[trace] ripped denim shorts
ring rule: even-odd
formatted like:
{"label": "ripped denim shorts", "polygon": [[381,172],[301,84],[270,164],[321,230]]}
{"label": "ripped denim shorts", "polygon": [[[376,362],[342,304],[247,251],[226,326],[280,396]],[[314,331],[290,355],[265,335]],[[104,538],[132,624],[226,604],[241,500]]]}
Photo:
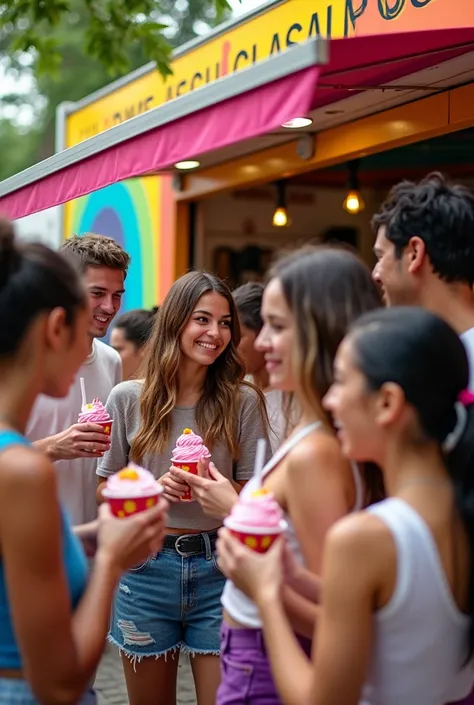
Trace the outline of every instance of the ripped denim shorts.
{"label": "ripped denim shorts", "polygon": [[226,580],[217,565],[215,549],[217,531],[195,535],[175,536],[167,535],[163,549],[145,563],[126,573],[120,581],[113,608],[109,640],[134,662],[152,656],[156,658],[173,654],[179,650],[193,654],[220,655],[220,630],[222,618],[221,594]]}

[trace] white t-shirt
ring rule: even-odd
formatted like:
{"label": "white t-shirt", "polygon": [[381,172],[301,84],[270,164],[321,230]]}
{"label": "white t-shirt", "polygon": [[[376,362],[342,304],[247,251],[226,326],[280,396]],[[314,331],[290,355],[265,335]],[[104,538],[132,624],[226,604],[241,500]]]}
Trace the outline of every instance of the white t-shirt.
{"label": "white t-shirt", "polygon": [[469,389],[474,392],[474,327],[466,331],[460,336],[463,343],[465,347],[469,362],[470,372]]}
{"label": "white t-shirt", "polygon": [[[59,399],[40,395],[34,406],[27,429],[27,437],[32,441],[37,441],[54,435],[77,423],[82,403],[80,384],[80,377],[84,378],[88,401],[98,397],[104,405],[114,386],[121,382],[122,371],[120,357],[116,351],[99,340],[94,340],[92,353],[82,365],[73,384],[65,398]],[[97,515],[96,493],[97,481],[96,471],[97,459],[80,458],[73,460],[58,460],[54,465],[57,480],[59,499],[69,515],[74,526],[94,520]]]}

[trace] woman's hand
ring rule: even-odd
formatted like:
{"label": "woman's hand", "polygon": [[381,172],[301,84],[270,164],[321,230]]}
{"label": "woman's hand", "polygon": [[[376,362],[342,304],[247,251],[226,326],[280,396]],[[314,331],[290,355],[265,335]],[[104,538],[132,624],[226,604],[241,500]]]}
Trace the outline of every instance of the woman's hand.
{"label": "woman's hand", "polygon": [[277,539],[271,548],[264,554],[260,554],[248,548],[235,538],[226,528],[219,530],[219,537],[217,542],[218,564],[223,573],[234,582],[236,586],[257,604],[280,595],[284,577],[283,558],[283,551],[285,543],[283,538]]}
{"label": "woman's hand", "polygon": [[[187,483],[178,477],[176,477],[174,471],[178,470],[171,465],[170,471],[161,477],[158,481],[163,487],[164,491],[163,497],[170,503],[176,503],[180,502],[183,495],[187,492],[188,488]],[[185,477],[189,474],[181,470]]]}
{"label": "woman's hand", "polygon": [[99,507],[98,555],[105,555],[119,571],[123,572],[145,561],[160,550],[162,545],[166,526],[168,503],[161,497],[156,506],[147,510],[125,518],[117,518],[112,515],[109,505],[105,502]]}
{"label": "woman's hand", "polygon": [[193,475],[175,467],[171,467],[171,474],[174,479],[181,482],[185,481],[191,488],[193,497],[199,502],[205,515],[215,518],[222,518],[227,517],[238,498],[238,494],[231,482],[220,473],[212,462],[208,465],[199,460],[198,467],[198,475]]}

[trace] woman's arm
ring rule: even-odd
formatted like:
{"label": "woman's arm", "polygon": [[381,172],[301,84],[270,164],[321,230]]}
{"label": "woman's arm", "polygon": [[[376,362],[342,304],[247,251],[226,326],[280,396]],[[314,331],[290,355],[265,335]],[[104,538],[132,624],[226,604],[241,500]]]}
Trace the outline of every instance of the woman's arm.
{"label": "woman's arm", "polygon": [[237,586],[257,602],[262,619],[267,651],[278,690],[284,705],[357,705],[368,670],[372,639],[372,618],[382,586],[384,569],[390,549],[386,541],[378,541],[372,517],[348,517],[332,529],[327,537],[323,570],[323,598],[312,662],[307,659],[298,643],[282,602],[280,589],[283,581],[282,546],[279,542],[263,557],[248,550],[223,529],[218,543],[219,563],[226,575],[236,582]]}
{"label": "woman's arm", "polygon": [[314,634],[316,623],[318,617],[319,607],[315,604],[304,597],[288,586],[283,586],[281,595],[283,604],[292,626],[295,633],[308,639],[312,639]]}
{"label": "woman's arm", "polygon": [[321,579],[296,560],[288,544],[285,544],[284,557],[284,569],[285,587],[291,588],[294,592],[312,603],[319,604],[321,599]]}
{"label": "woman's arm", "polygon": [[[344,489],[344,479],[347,475],[347,463],[342,457],[337,440],[328,434],[314,434],[303,441],[289,454],[286,470],[285,492],[287,503],[287,510],[291,518],[302,552],[307,569],[316,575],[320,575],[323,547],[326,534],[333,524],[348,513],[347,501]],[[313,634],[317,612],[316,606],[306,599],[300,597],[291,589],[286,589],[283,594],[284,604],[296,630],[304,635]]]}
{"label": "woman's arm", "polygon": [[[115,545],[110,531],[100,544],[89,585],[76,611],[73,615],[62,557],[62,519],[57,501],[54,471],[46,458],[31,449],[16,449],[2,454],[0,468],[0,541],[12,619],[21,654],[24,673],[38,699],[51,705],[67,705],[76,703],[93,674],[102,653],[109,624],[111,602],[120,575],[124,567],[121,562],[124,556],[145,557],[152,552],[152,543],[157,549],[164,529],[163,505],[157,514],[150,511],[127,520],[112,520]],[[102,516],[107,516],[108,507],[103,507]],[[122,545],[119,554],[113,548]]]}
{"label": "woman's arm", "polygon": [[377,565],[373,557],[373,532],[356,532],[342,525],[334,528],[327,537],[326,556],[323,569],[323,596],[322,607],[319,615],[312,663],[307,660],[296,641],[281,602],[275,594],[259,598],[258,603],[263,623],[267,649],[279,692],[285,705],[358,705],[368,670],[371,649],[373,608],[377,591]]}

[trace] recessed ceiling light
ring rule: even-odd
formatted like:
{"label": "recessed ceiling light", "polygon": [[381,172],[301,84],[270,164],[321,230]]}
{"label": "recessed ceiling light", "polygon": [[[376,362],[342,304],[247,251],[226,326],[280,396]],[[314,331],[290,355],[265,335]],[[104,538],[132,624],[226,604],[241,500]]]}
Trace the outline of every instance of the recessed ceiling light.
{"label": "recessed ceiling light", "polygon": [[196,168],[200,166],[200,162],[196,160],[184,160],[186,161],[182,161],[178,162],[174,165],[176,169],[181,170],[191,170]]}
{"label": "recessed ceiling light", "polygon": [[289,129],[299,129],[307,127],[313,123],[312,119],[308,117],[296,117],[282,124],[282,127]]}
{"label": "recessed ceiling light", "polygon": [[245,174],[250,175],[258,173],[260,169],[257,165],[249,164],[241,167],[241,172]]}

